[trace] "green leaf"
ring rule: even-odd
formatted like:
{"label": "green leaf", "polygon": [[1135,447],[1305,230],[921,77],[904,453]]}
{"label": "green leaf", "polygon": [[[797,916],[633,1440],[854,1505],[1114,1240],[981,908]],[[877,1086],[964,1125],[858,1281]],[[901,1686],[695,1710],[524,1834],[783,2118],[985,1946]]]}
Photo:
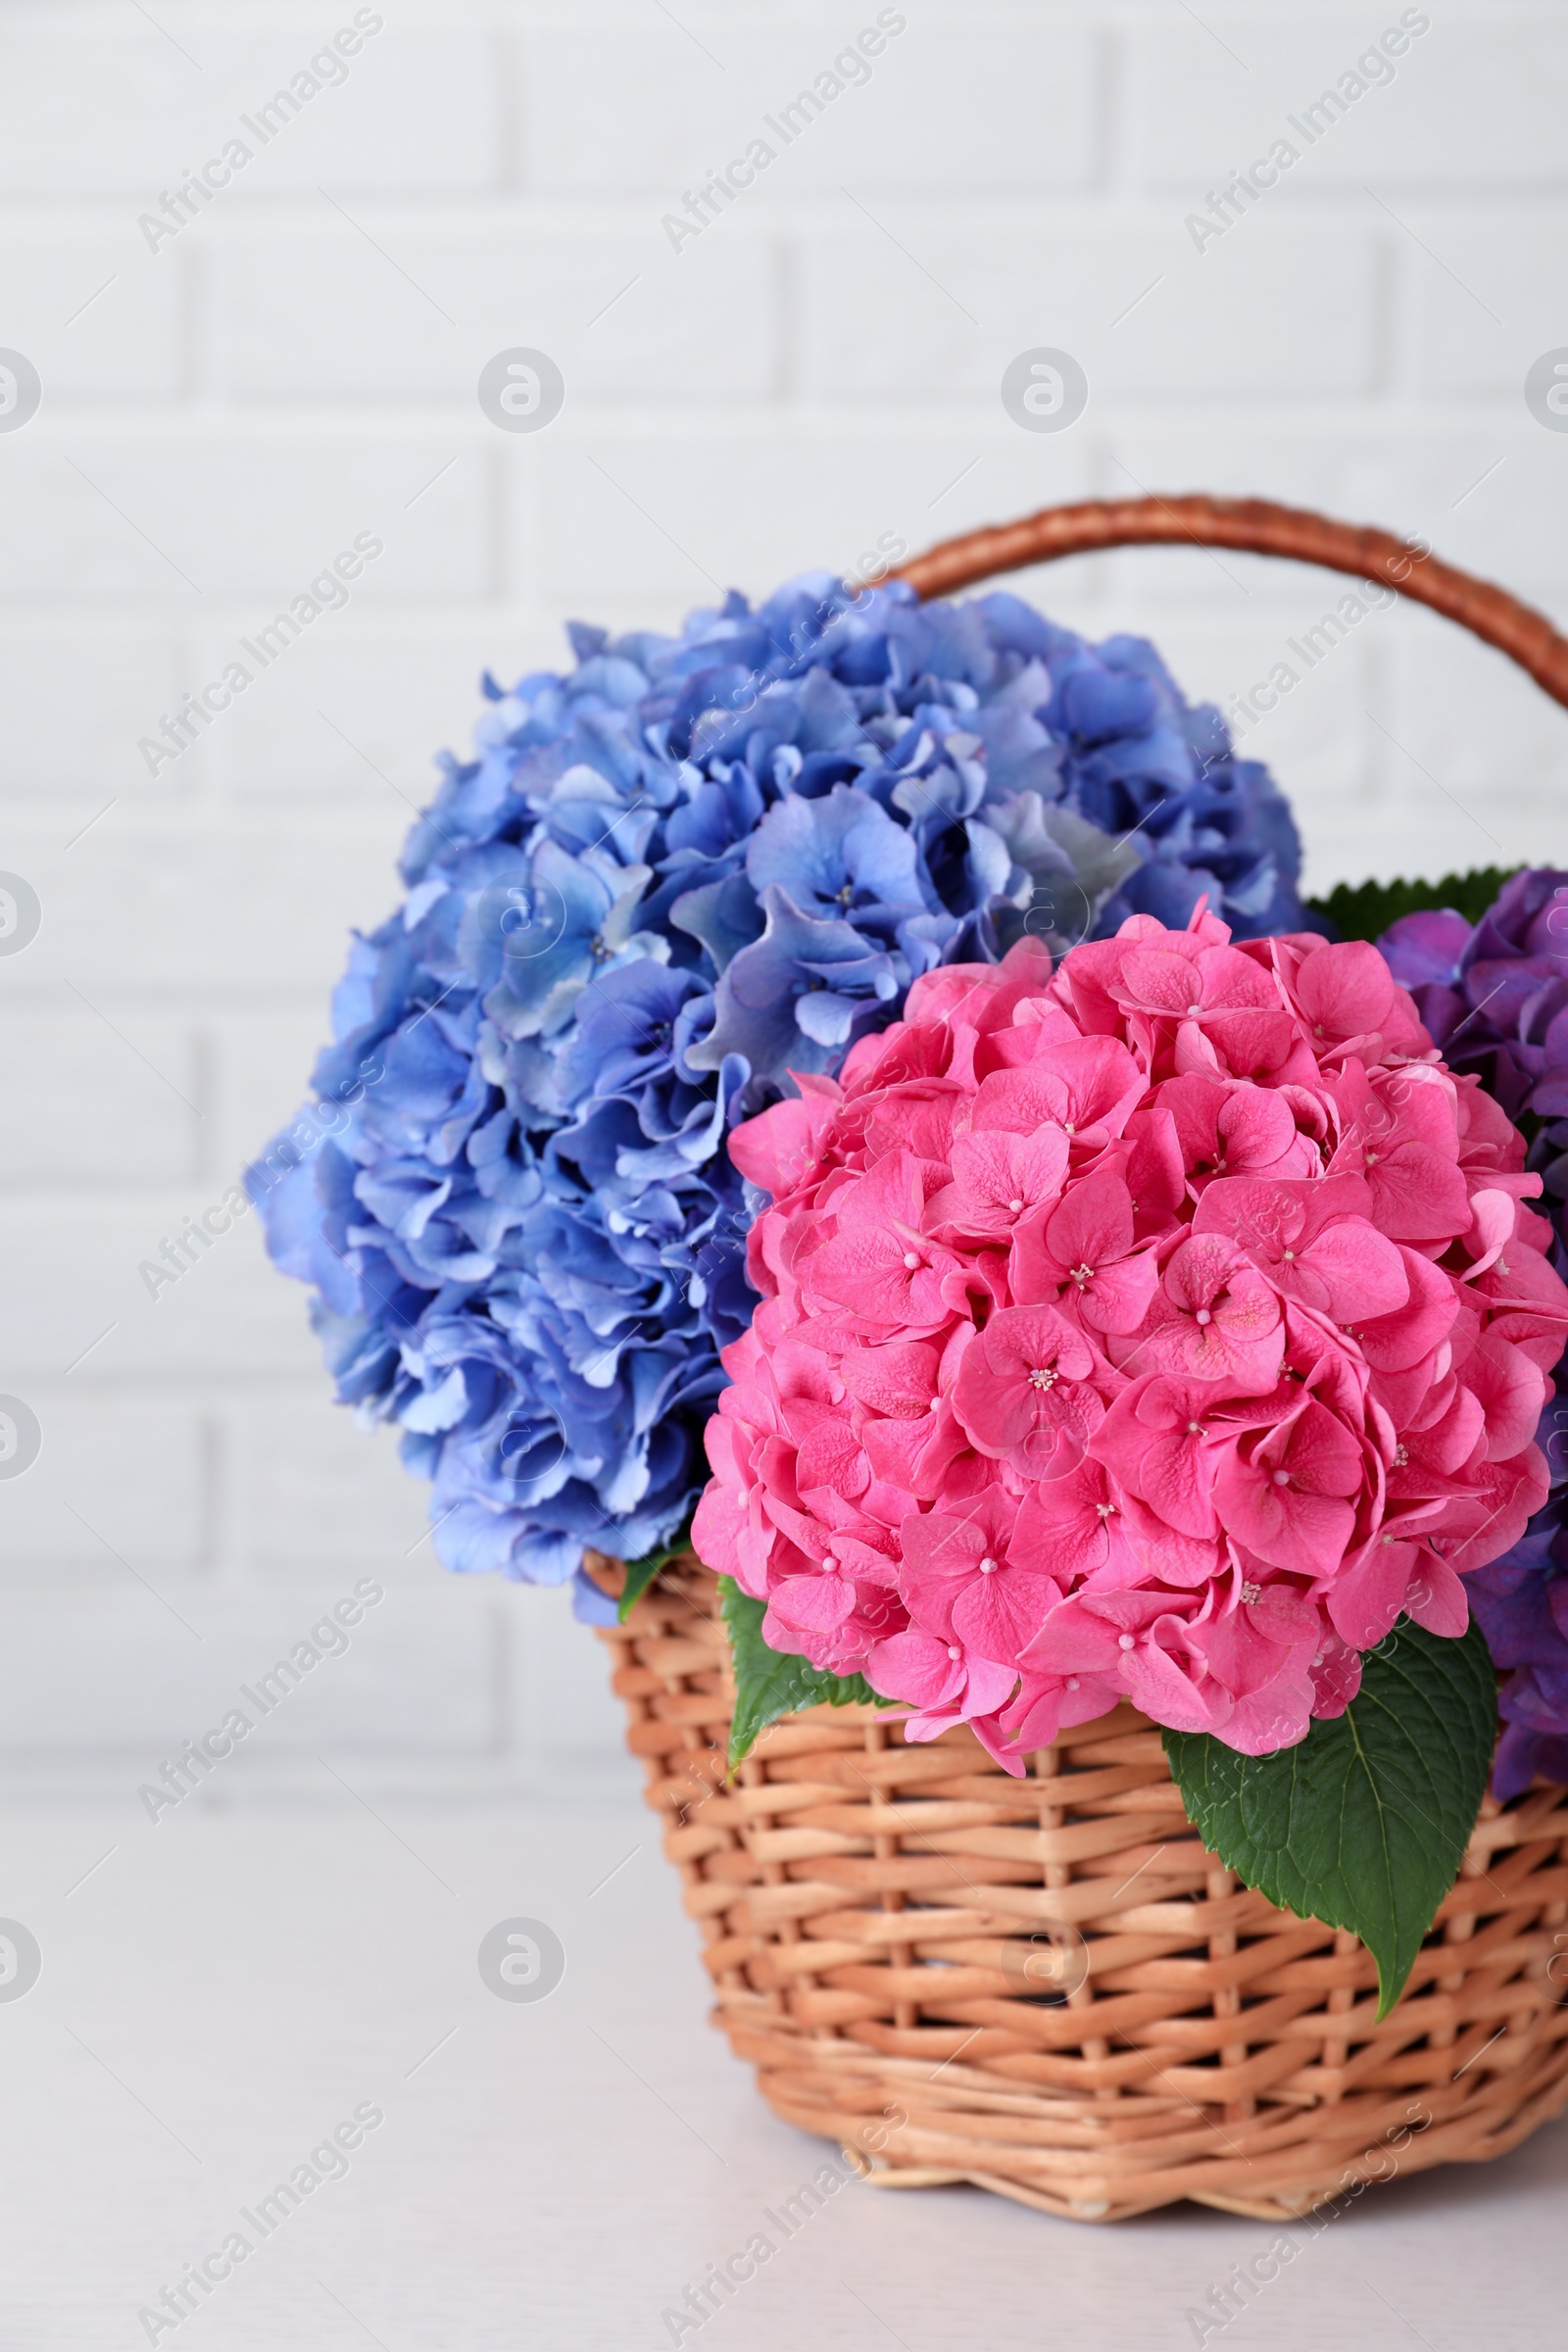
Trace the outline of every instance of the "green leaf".
{"label": "green leaf", "polygon": [[1453,1884],[1484,1794],[1497,1729],[1496,1678],[1484,1637],[1474,1620],[1461,1640],[1440,1638],[1405,1620],[1364,1659],[1361,1689],[1342,1718],[1314,1721],[1300,1743],[1263,1756],[1242,1756],[1211,1735],[1163,1732],[1165,1751],[1188,1813],[1207,1847],[1244,1881],[1282,1907],[1358,1935],[1378,1964],[1381,2020],[1400,1994],[1440,1903]]}
{"label": "green leaf", "polygon": [[783,1715],[820,1704],[885,1704],[858,1674],[842,1678],[817,1670],[803,1656],[775,1651],[763,1641],[761,1629],[766,1603],[745,1594],[731,1577],[719,1577],[722,1615],[729,1633],[736,1688],[736,1704],[731,1729],[728,1761],[731,1772],[745,1758],[760,1732]]}
{"label": "green leaf", "polygon": [[1447,876],[1437,882],[1398,880],[1385,884],[1370,881],[1358,886],[1340,884],[1323,899],[1305,901],[1308,911],[1326,919],[1339,939],[1376,942],[1393,922],[1411,912],[1439,908],[1453,908],[1472,924],[1479,922],[1517,868],[1491,867]]}
{"label": "green leaf", "polygon": [[667,1545],[657,1549],[636,1561],[625,1563],[625,1582],[617,1606],[618,1622],[625,1623],[631,1609],[649,1588],[660,1571],[670,1561],[680,1556],[690,1548],[692,1521],[689,1517]]}

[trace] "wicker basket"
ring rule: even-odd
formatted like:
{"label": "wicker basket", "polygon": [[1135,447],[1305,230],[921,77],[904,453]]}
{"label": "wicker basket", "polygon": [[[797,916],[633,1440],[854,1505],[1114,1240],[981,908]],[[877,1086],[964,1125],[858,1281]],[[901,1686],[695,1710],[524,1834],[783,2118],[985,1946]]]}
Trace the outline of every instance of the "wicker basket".
{"label": "wicker basket", "polygon": [[1375,1965],[1353,1936],[1281,1912],[1219,1866],[1187,1821],[1154,1726],[1126,1705],[1033,1756],[1027,1780],[1004,1774],[966,1729],[917,1746],[868,1707],[818,1708],[775,1725],[725,1786],[732,1687],[714,1579],[694,1560],[666,1571],[607,1641],[618,1657],[613,1677],[691,1915],[702,1924],[720,2022],[781,2119],[836,2140],[877,2186],[911,2187],[970,2181],[1069,2219],[1116,2220],[1186,2198],[1269,2221],[1299,2215],[1360,2180],[1501,2153],[1568,2103],[1568,1792],[1542,1787],[1502,1809],[1487,1799],[1463,1867],[1396,2008],[1378,2025]]}
{"label": "wicker basket", "polygon": [[[1118,2220],[1184,2199],[1269,2221],[1294,2218],[1370,2179],[1505,2152],[1568,2101],[1568,1790],[1540,1786],[1504,1808],[1486,1800],[1463,1864],[1396,2007],[1378,2024],[1375,1964],[1351,1935],[1278,1910],[1206,1853],[1185,1814],[1154,1726],[1126,1705],[1032,1756],[1026,1780],[1005,1775],[964,1728],[907,1746],[897,1722],[864,1707],[818,1708],[774,1725],[728,1784],[725,1763],[732,1690],[714,1579],[691,1557],[666,1569],[608,1642],[616,1653],[615,1681],[690,1914],[702,1923],[720,2022],[781,2119],[835,2140],[876,2186],[914,2187],[970,2181],[1066,2219]],[[1291,557],[1387,583],[1471,628],[1568,704],[1568,645],[1540,613],[1388,535],[1258,503],[1178,497],[1059,509],[948,544],[903,567],[921,594],[949,594],[996,572],[1114,544],[1183,541]],[[619,1565],[589,1556],[609,1590],[619,1590]]]}

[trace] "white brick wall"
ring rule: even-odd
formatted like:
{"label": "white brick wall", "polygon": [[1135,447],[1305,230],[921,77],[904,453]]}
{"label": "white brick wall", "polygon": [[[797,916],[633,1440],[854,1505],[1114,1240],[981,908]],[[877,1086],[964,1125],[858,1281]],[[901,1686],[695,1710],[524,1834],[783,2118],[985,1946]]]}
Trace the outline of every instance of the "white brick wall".
{"label": "white brick wall", "polygon": [[[482,667],[513,673],[558,653],[564,616],[662,624],[733,582],[756,592],[899,531],[910,547],[1054,500],[1153,488],[1263,493],[1405,530],[1564,614],[1567,444],[1525,412],[1524,370],[1567,336],[1561,136],[1568,37],[1548,7],[1447,5],[1246,217],[1199,251],[1185,222],[1402,15],[1279,0],[1188,12],[1152,0],[910,0],[866,81],[842,92],[702,235],[673,251],[661,220],[832,63],[877,8],[709,0],[388,0],[338,82],[300,104],[197,219],[151,251],[137,220],[354,21],[355,8],[161,0],[156,22],[105,0],[14,4],[0,38],[1,341],[38,367],[43,408],[0,448],[0,866],[28,876],[45,907],[41,935],[0,971],[0,1389],[28,1398],[46,1429],[41,1460],[0,1491],[0,1761],[7,1775],[124,1795],[362,1575],[380,1578],[387,1601],[228,1770],[227,1791],[320,1785],[319,1750],[357,1781],[489,1786],[569,1755],[602,1770],[616,1735],[596,1648],[549,1595],[444,1579],[391,1445],[330,1410],[299,1293],[267,1269],[253,1218],[155,1303],[135,1270],[182,1216],[214,1200],[301,1092],[348,929],[387,910],[397,846],[441,744],[466,745]],[[1296,795],[1313,882],[1568,853],[1568,721],[1499,660],[1423,612],[1379,612],[1249,739]],[[1025,586],[1073,625],[1154,634],[1191,691],[1227,702],[1330,600],[1323,575],[1166,550],[1075,564]],[[327,614],[175,763],[148,775],[137,740],[363,529],[385,541],[343,610]],[[1088,414],[1059,438],[1020,433],[997,398],[1003,368],[1036,342],[1074,351],[1092,384]],[[552,352],[568,387],[563,416],[537,438],[497,433],[475,403],[479,368],[517,342]]]}

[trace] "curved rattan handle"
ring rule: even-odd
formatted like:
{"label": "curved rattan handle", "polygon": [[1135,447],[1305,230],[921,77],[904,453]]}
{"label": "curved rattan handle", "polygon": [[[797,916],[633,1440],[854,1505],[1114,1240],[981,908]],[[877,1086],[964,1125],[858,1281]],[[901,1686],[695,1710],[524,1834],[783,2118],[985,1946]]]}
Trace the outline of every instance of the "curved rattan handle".
{"label": "curved rattan handle", "polygon": [[1124,545],[1170,543],[1224,547],[1308,563],[1384,584],[1454,620],[1512,659],[1560,704],[1568,705],[1568,644],[1546,617],[1494,585],[1480,581],[1389,533],[1259,500],[1230,500],[1185,495],[1052,507],[1011,524],[984,527],[940,545],[895,569],[922,598],[949,594],[996,574],[1079,553]]}

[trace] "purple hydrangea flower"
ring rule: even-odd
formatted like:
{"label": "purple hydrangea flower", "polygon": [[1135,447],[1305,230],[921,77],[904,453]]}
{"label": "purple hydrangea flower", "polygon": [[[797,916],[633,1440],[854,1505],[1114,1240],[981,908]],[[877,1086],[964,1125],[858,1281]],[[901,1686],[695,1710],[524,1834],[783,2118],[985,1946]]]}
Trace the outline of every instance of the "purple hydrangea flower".
{"label": "purple hydrangea flower", "polygon": [[1505,1727],[1494,1765],[1493,1786],[1502,1801],[1528,1788],[1536,1776],[1568,1784],[1568,1498],[1563,1492],[1562,1437],[1568,1422],[1568,1401],[1559,1396],[1548,1405],[1539,1440],[1545,1446],[1553,1479],[1552,1494],[1509,1554],[1466,1578],[1474,1609],[1503,1681],[1498,1700]]}
{"label": "purple hydrangea flower", "polygon": [[1475,1074],[1512,1119],[1527,1111],[1554,1119],[1568,1110],[1568,872],[1530,868],[1512,876],[1480,923],[1472,928],[1454,909],[1425,910],[1398,919],[1379,943],[1396,978],[1411,990],[1422,1019],[1450,1067]]}
{"label": "purple hydrangea flower", "polygon": [[[1450,1067],[1473,1075],[1531,1138],[1527,1164],[1543,1176],[1542,1205],[1556,1230],[1553,1264],[1568,1276],[1568,872],[1531,868],[1512,877],[1477,926],[1450,908],[1413,913],[1395,923],[1379,944],[1397,979],[1412,991],[1421,1017]],[[1504,1799],[1528,1788],[1536,1775],[1568,1783],[1568,1367],[1558,1366],[1555,1394],[1544,1409],[1538,1434],[1552,1479],[1552,1494],[1511,1551],[1464,1580],[1495,1663],[1504,1676],[1498,1700],[1505,1727],[1494,1768],[1494,1791]]]}
{"label": "purple hydrangea flower", "polygon": [[635,1558],[674,1534],[705,1481],[702,1431],[722,1379],[717,1351],[749,1322],[746,1191],[726,1152],[727,1130],[808,1072],[832,1071],[856,1038],[896,1018],[912,977],[946,960],[997,958],[1028,930],[1059,950],[1144,909],[1183,924],[1200,896],[1244,938],[1300,926],[1298,841],[1286,805],[1262,766],[1235,759],[1217,711],[1188,707],[1151,647],[1123,637],[1093,648],[1007,594],[922,606],[902,582],[858,592],[812,574],[754,611],[736,595],[670,637],[572,627],[576,667],[486,686],[473,759],[444,759],[444,782],[407,843],[404,906],[352,952],[309,1105],[250,1173],[277,1263],[314,1287],[314,1316],[342,1399],[401,1426],[404,1459],[431,1482],[436,1546],[450,1566],[577,1585],[586,1614],[604,1605],[580,1566],[585,1545]]}

